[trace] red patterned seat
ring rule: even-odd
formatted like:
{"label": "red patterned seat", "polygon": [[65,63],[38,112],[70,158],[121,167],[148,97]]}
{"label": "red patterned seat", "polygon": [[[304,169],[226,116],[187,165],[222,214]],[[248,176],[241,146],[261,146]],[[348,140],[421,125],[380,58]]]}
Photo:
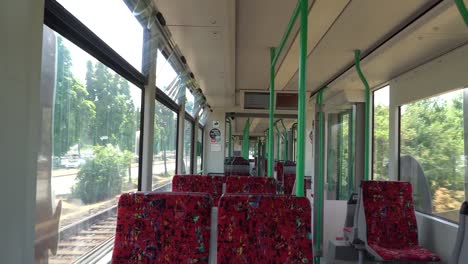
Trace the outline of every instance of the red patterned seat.
{"label": "red patterned seat", "polygon": [[291,196],[263,195],[227,195],[222,196],[220,201],[218,223],[218,263],[313,263],[311,232],[311,208],[309,199]]}
{"label": "red patterned seat", "polygon": [[236,193],[253,194],[257,193],[276,194],[276,182],[274,178],[270,177],[255,177],[249,176],[251,177],[239,176],[228,176],[226,183],[226,193]]}
{"label": "red patterned seat", "polygon": [[365,218],[366,238],[366,242],[369,252],[382,260],[389,261],[440,261],[439,257],[430,251],[419,246],[418,239],[418,231],[412,195],[412,185],[408,182],[374,181],[364,181],[361,183],[362,193],[362,201]]}
{"label": "red patterned seat", "polygon": [[172,190],[175,192],[196,192],[209,193],[212,197],[216,207],[218,202],[218,201],[222,194],[223,184],[226,180],[225,181],[226,177],[222,176],[213,176],[191,175],[174,175],[172,182]]}
{"label": "red patterned seat", "polygon": [[289,173],[284,175],[284,193],[287,194],[291,194],[293,189],[294,183],[296,178],[296,174],[294,173]]}
{"label": "red patterned seat", "polygon": [[118,205],[117,224],[112,263],[208,263],[212,200],[209,194],[193,193],[148,193],[138,192],[121,195]]}

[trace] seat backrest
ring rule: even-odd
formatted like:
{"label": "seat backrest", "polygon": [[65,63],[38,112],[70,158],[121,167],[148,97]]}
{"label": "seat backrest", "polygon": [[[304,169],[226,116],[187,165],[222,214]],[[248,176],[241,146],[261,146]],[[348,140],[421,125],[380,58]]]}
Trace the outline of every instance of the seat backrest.
{"label": "seat backrest", "polygon": [[255,177],[249,176],[251,177],[239,176],[228,176],[226,182],[226,193],[251,194],[259,193],[272,194],[276,194],[277,187],[276,186],[276,180],[271,177]]}
{"label": "seat backrest", "polygon": [[195,193],[150,193],[139,192],[123,194],[119,198],[117,217],[117,224],[112,263],[208,263],[212,200],[209,194]]}
{"label": "seat backrest", "polygon": [[467,227],[468,223],[468,203],[466,200],[462,205],[460,210],[459,223],[457,237],[454,249],[450,260],[450,264],[460,264],[465,263],[468,258],[468,231]]}
{"label": "seat backrest", "polygon": [[[363,210],[365,221],[366,242],[370,245],[376,245],[387,248],[400,249],[404,249],[408,247],[418,245],[418,233],[415,213],[412,195],[412,185],[408,182],[380,181],[361,181],[362,202],[361,206]],[[359,228],[359,233],[364,232],[363,228]]]}
{"label": "seat backrest", "polygon": [[212,197],[216,206],[219,199],[223,193],[223,185],[225,177],[223,176],[215,176],[193,175],[174,175],[172,182],[172,190],[175,192],[196,192],[209,193]]}
{"label": "seat backrest", "polygon": [[284,193],[287,194],[292,194],[294,185],[295,183],[296,178],[296,174],[295,172],[293,173],[284,173]]}
{"label": "seat backrest", "polygon": [[218,222],[218,263],[313,263],[311,225],[311,208],[309,200],[303,197],[271,195],[234,195],[226,194],[220,199]]}

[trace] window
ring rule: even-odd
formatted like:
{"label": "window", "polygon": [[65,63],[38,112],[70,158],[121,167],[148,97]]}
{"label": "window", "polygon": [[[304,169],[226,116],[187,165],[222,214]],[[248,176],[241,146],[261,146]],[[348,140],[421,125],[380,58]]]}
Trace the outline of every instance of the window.
{"label": "window", "polygon": [[467,142],[465,136],[467,124],[463,120],[468,114],[464,102],[464,98],[468,98],[468,89],[463,89],[400,106],[400,180],[409,181],[413,184],[413,193],[416,209],[422,212],[435,215],[456,222],[458,221],[458,211],[461,204],[465,199],[465,179],[467,174],[466,157],[467,153],[466,146]]}
{"label": "window", "polygon": [[197,172],[203,173],[203,163],[202,165],[203,159],[203,129],[199,127],[198,129],[197,144],[197,149],[196,147],[197,155]]}
{"label": "window", "polygon": [[373,92],[373,155],[372,176],[374,180],[389,180],[388,166],[389,158],[389,93],[390,87],[386,86]]}
{"label": "window", "polygon": [[191,89],[186,88],[185,94],[186,98],[185,107],[185,111],[188,113],[193,117],[194,117],[195,113],[194,111],[196,111],[196,107],[194,106],[195,102],[195,100],[194,96],[190,90]]}
{"label": "window", "polygon": [[184,131],[184,142],[183,167],[183,173],[188,174],[192,173],[192,146],[193,132],[193,128],[194,126],[192,122],[186,119],[185,118]]}
{"label": "window", "polygon": [[176,170],[176,160],[177,138],[177,114],[173,111],[161,103],[156,100],[155,111],[154,140],[153,171],[153,180],[152,178],[153,189],[166,183],[172,181],[172,178]]}
{"label": "window", "polygon": [[99,37],[118,53],[134,67],[138,70],[141,70],[142,66],[143,36],[143,28],[126,5],[124,1],[120,0],[101,0],[97,1],[93,0],[58,0],[58,2],[77,18]]}
{"label": "window", "polygon": [[158,50],[157,54],[156,77],[156,86],[160,89],[174,101],[178,104],[181,104],[183,99],[185,95],[185,91],[187,82],[187,76],[184,74],[178,74],[174,68],[174,58],[175,54],[171,55],[168,59]]}
{"label": "window", "polygon": [[[37,198],[37,206],[39,213],[37,219],[37,241],[41,241],[41,236],[51,235],[52,230],[40,231],[42,226],[53,217],[54,212],[61,203],[59,248],[56,256],[49,255],[49,262],[62,261],[70,262],[99,246],[114,235],[116,207],[118,196],[123,192],[137,190],[138,182],[141,89],[136,87],[82,50],[44,25],[44,33],[41,96],[42,102],[46,109],[43,111],[42,132],[43,143],[39,157],[42,163],[39,167],[37,183],[39,192]],[[97,221],[105,223],[98,235],[91,228]],[[37,244],[36,252],[42,247]],[[46,248],[44,255],[50,254]]]}

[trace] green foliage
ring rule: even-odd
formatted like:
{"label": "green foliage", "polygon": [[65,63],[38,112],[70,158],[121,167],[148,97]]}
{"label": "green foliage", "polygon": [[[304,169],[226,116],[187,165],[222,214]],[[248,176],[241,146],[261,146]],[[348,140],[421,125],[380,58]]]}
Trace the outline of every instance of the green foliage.
{"label": "green foliage", "polygon": [[374,149],[373,156],[374,154],[373,175],[373,180],[388,180],[389,178],[388,170],[389,148],[389,130],[390,132],[389,123],[389,110],[388,106],[382,105],[377,105],[374,109],[374,127],[373,131],[374,135]]}
{"label": "green foliage", "polygon": [[57,76],[54,105],[54,126],[53,143],[55,156],[61,156],[69,151],[71,146],[78,145],[78,150],[84,144],[99,145],[111,144],[132,152],[135,152],[135,131],[139,130],[139,109],[135,109],[130,92],[130,86],[128,82],[117,74],[110,71],[106,66],[99,62],[94,65],[91,61],[87,61],[86,84],[82,84],[73,74],[71,53],[61,37],[57,39]]}
{"label": "green foliage", "polygon": [[131,162],[132,157],[132,153],[127,151],[123,151],[111,145],[104,146],[95,146],[95,157],[84,164],[79,172],[77,176],[77,181],[72,190],[73,196],[81,199],[83,203],[88,204],[99,202],[113,197],[121,192],[123,179],[126,175],[127,170]]}
{"label": "green foliage", "polygon": [[416,158],[420,163],[431,186],[431,191],[433,196],[438,189],[444,188],[461,191],[464,189],[464,152],[463,148],[464,144],[463,133],[463,112],[462,95],[462,91],[450,100],[443,97],[437,97],[419,101],[408,105],[402,108],[401,130],[401,155],[410,155]]}

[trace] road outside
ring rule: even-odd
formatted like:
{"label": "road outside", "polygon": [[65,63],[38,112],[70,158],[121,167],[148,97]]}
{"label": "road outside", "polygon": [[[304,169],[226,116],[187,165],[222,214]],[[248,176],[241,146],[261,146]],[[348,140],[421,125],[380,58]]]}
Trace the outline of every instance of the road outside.
{"label": "road outside", "polygon": [[[51,182],[54,194],[57,195],[66,195],[70,194],[73,186],[75,182],[76,177],[80,169],[58,169],[52,171],[52,182]],[[164,161],[154,161],[153,164],[153,174],[157,174],[164,173]],[[131,169],[131,176],[132,180],[136,181],[138,177],[138,164],[132,164]],[[168,171],[175,166],[175,160],[171,159],[168,159],[167,163]]]}

